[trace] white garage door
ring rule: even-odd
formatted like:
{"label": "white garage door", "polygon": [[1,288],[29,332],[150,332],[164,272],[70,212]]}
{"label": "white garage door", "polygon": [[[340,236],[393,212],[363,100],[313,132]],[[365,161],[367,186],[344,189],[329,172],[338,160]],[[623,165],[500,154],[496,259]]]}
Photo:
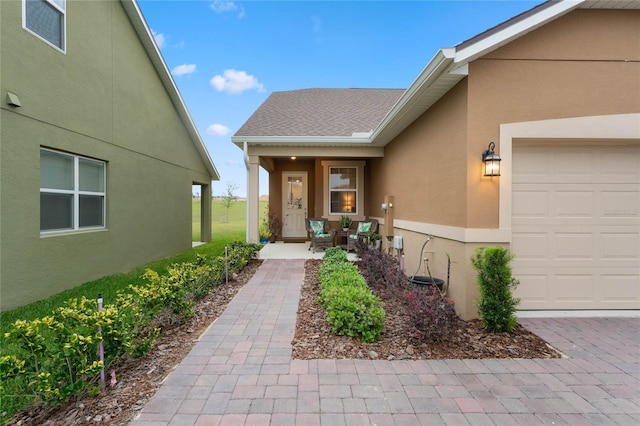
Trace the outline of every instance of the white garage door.
{"label": "white garage door", "polygon": [[517,255],[512,264],[515,276],[521,283],[515,294],[522,299],[519,309],[640,309],[640,145],[599,146],[550,145],[521,146],[514,143],[513,160],[512,250]]}

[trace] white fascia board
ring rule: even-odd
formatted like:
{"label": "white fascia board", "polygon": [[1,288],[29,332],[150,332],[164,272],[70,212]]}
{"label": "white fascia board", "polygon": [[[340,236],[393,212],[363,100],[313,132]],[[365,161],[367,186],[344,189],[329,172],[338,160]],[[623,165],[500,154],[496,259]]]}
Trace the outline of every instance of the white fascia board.
{"label": "white fascia board", "polygon": [[177,111],[196,146],[213,180],[220,181],[220,176],[198,131],[195,125],[180,93],[162,56],[151,31],[138,5],[136,0],[120,0],[144,47],[171,99]]}
{"label": "white fascia board", "polygon": [[587,0],[567,0],[565,1],[558,1],[540,11],[493,34],[467,47],[456,51],[455,58],[455,63],[460,64],[470,62],[482,56],[539,27],[577,8]]}
{"label": "white fascia board", "polygon": [[404,93],[379,124],[372,133],[372,140],[375,140],[378,135],[393,121],[403,114],[401,113],[416,95],[418,95],[432,83],[437,80],[442,73],[443,69],[447,69],[453,61],[455,56],[455,48],[445,48],[439,50],[414,81],[411,85]]}
{"label": "white fascia board", "polygon": [[367,137],[335,136],[232,136],[230,141],[242,148],[244,141],[250,145],[260,144],[258,145],[301,145],[314,146],[337,145],[343,145],[347,146],[354,145],[364,145],[371,144],[371,138]]}

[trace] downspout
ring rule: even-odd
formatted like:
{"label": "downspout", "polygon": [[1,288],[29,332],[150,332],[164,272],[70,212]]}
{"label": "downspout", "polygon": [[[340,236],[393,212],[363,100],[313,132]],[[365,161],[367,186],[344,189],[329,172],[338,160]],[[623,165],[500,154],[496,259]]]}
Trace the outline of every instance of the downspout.
{"label": "downspout", "polygon": [[249,196],[250,174],[250,166],[248,152],[248,145],[246,141],[244,141],[243,144],[244,161],[247,172],[246,179],[246,213],[245,238],[246,242],[249,242],[249,221],[250,203]]}

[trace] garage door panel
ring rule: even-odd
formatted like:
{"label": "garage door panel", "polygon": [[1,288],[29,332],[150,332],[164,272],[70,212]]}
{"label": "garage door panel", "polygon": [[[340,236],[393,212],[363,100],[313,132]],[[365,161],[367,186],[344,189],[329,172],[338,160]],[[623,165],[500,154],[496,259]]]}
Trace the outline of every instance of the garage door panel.
{"label": "garage door panel", "polygon": [[613,261],[618,260],[622,261],[629,260],[633,260],[638,261],[640,258],[640,234],[624,233],[601,233],[601,258],[604,260]]}
{"label": "garage door panel", "polygon": [[512,251],[518,253],[518,257],[521,261],[530,260],[547,260],[548,246],[547,237],[547,233],[539,232],[533,233],[526,233],[514,234],[512,240]]}
{"label": "garage door panel", "polygon": [[640,309],[640,146],[533,146],[519,147],[515,145],[513,155],[512,251],[516,254],[513,264],[514,276],[522,282],[515,293],[522,299],[520,309]]}
{"label": "garage door panel", "polygon": [[640,176],[640,161],[637,155],[635,155],[633,147],[629,148],[625,147],[618,147],[613,149],[602,149],[601,156],[601,174],[611,176],[621,176],[625,175],[632,176]]}
{"label": "garage door panel", "polygon": [[610,274],[601,276],[600,281],[602,284],[602,297],[603,301],[608,302],[628,303],[631,300],[637,300],[636,308],[640,308],[640,276],[632,274],[627,275],[621,274]]}
{"label": "garage door panel", "polygon": [[594,296],[595,288],[594,276],[590,274],[578,273],[572,274],[560,274],[555,276],[555,286],[557,290],[556,300],[566,302],[576,301],[582,303],[591,301]]}
{"label": "garage door panel", "polygon": [[594,244],[594,236],[589,233],[579,233],[557,233],[554,235],[555,247],[555,259],[560,260],[571,260],[594,261],[594,256],[593,250]]}
{"label": "garage door panel", "polygon": [[[640,214],[640,193],[630,190],[625,191],[603,191],[601,198],[602,202],[600,212],[602,218],[622,221],[626,219],[631,221],[636,220]],[[624,185],[630,187],[633,185]]]}
{"label": "garage door panel", "polygon": [[580,176],[587,177],[591,176],[596,168],[597,161],[594,153],[587,147],[577,149],[569,147],[564,148],[560,147],[556,151],[550,160],[554,166],[553,171],[553,175],[565,177],[562,181],[566,181],[566,177],[575,177]]}
{"label": "garage door panel", "polygon": [[514,205],[513,214],[514,218],[524,218],[533,217],[546,218],[548,213],[548,191],[518,190],[520,191],[514,192]]}
{"label": "garage door panel", "polygon": [[535,308],[534,306],[546,303],[549,299],[549,292],[548,287],[549,277],[545,274],[528,274],[525,271],[517,276],[520,283],[514,292],[514,296],[521,299],[520,308],[525,309]]}
{"label": "garage door panel", "polygon": [[550,174],[550,164],[547,151],[537,149],[537,147],[519,147],[519,156],[513,156],[513,164],[514,176],[518,173],[518,176],[535,176],[539,178],[542,178]]}
{"label": "garage door panel", "polygon": [[584,190],[582,191],[557,191],[552,195],[555,201],[552,215],[557,218],[591,218],[595,217],[595,201],[596,195],[593,190]]}

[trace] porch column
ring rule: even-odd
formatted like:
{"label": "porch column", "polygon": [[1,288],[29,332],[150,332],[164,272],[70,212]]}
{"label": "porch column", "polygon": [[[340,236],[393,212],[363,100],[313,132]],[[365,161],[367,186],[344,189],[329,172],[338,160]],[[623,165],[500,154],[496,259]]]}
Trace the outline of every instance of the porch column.
{"label": "porch column", "polygon": [[206,242],[210,242],[212,234],[212,184],[210,183],[207,185],[201,185],[201,241]]}
{"label": "porch column", "polygon": [[259,156],[253,155],[248,156],[249,161],[248,172],[247,205],[247,227],[248,233],[247,238],[247,242],[255,243],[259,243],[259,234],[258,230],[259,222]]}

